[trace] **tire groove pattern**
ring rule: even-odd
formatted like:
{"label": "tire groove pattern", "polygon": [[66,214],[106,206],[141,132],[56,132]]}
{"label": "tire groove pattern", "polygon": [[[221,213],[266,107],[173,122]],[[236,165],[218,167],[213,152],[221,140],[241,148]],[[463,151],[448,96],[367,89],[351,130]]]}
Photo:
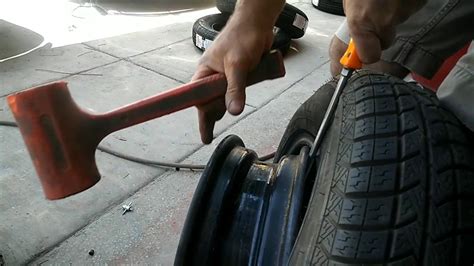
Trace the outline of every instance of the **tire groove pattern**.
{"label": "tire groove pattern", "polygon": [[[365,264],[404,265],[459,265],[474,260],[474,182],[472,133],[468,132],[454,117],[439,105],[435,96],[414,84],[406,83],[386,75],[361,72],[355,74],[344,91],[338,107],[342,116],[334,118],[334,123],[340,123],[338,134],[329,137],[338,139],[333,146],[327,146],[330,152],[320,151],[325,157],[337,151],[336,160],[331,164],[325,164],[329,169],[320,172],[327,174],[319,178],[330,180],[326,206],[322,208],[320,223],[303,224],[301,234],[316,234],[304,261],[313,265]],[[310,202],[310,208],[318,202]]]}

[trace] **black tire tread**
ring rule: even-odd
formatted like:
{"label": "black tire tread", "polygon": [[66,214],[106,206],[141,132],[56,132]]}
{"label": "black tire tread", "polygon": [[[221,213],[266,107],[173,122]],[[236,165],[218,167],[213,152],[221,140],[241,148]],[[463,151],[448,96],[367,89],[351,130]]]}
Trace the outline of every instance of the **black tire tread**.
{"label": "black tire tread", "polygon": [[[434,94],[426,91],[415,85],[381,74],[369,74],[362,72],[354,75],[341,98],[334,123],[331,127],[332,133],[322,150],[323,160],[318,175],[323,174],[318,189],[312,193],[320,193],[325,196],[313,196],[300,235],[311,234],[305,241],[297,242],[294,253],[296,261],[317,265],[341,265],[372,264],[397,265],[465,265],[474,261],[474,214],[474,176],[472,135],[448,112],[440,106]],[[318,208],[323,209],[319,213],[313,210]]]}
{"label": "black tire tread", "polygon": [[283,11],[280,14],[275,24],[275,26],[279,27],[280,28],[286,32],[292,37],[290,38],[297,39],[303,37],[305,33],[306,28],[304,29],[299,28],[293,25],[297,15],[299,15],[303,17],[306,21],[307,24],[308,22],[308,18],[306,14],[302,11],[296,7],[290,4],[285,4]]}
{"label": "black tire tread", "polygon": [[194,45],[199,49],[204,51],[204,49],[197,45],[196,40],[196,33],[202,37],[207,40],[213,41],[217,36],[220,32],[215,30],[211,27],[213,22],[217,22],[225,24],[230,16],[226,14],[213,14],[202,17],[195,21],[193,25],[192,32],[192,40]]}

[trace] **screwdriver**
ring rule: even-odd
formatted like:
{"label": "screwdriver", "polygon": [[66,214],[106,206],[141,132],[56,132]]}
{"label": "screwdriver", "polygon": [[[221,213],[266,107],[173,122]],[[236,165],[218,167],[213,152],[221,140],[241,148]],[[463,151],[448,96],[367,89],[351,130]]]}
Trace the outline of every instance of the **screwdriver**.
{"label": "screwdriver", "polygon": [[318,151],[322,143],[323,137],[330,125],[330,121],[335,112],[339,99],[345,86],[355,70],[362,68],[362,63],[359,58],[357,53],[355,44],[351,38],[348,47],[343,56],[341,57],[340,62],[343,67],[341,71],[341,76],[339,80],[335,90],[318,131],[316,137],[312,146],[309,154],[309,158],[311,162],[311,168]]}

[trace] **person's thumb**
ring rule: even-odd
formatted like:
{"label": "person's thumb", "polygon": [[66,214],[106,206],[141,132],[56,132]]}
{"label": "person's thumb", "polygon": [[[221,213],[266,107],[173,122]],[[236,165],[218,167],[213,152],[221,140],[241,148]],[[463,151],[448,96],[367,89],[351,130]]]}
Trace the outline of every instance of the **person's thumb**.
{"label": "person's thumb", "polygon": [[228,84],[227,91],[225,97],[225,102],[227,110],[230,114],[235,115],[239,115],[243,111],[245,104],[245,99],[246,97],[245,92],[247,73],[247,71],[236,67],[231,66],[225,68],[225,73],[227,80]]}
{"label": "person's thumb", "polygon": [[380,38],[375,34],[371,32],[353,32],[352,37],[355,43],[358,55],[361,61],[365,64],[370,64],[375,63],[380,60],[382,50]]}

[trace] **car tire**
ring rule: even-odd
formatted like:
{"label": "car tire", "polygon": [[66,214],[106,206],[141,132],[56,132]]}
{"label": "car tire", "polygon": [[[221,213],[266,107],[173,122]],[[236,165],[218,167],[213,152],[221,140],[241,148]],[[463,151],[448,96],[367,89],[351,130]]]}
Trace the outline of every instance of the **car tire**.
{"label": "car tire", "polygon": [[287,54],[291,46],[291,39],[289,35],[283,30],[276,27],[274,27],[274,37],[271,49],[276,49],[280,51],[283,55]]}
{"label": "car tire", "polygon": [[331,125],[326,134],[319,153],[320,159],[308,208],[292,253],[290,265],[471,265],[474,258],[474,150],[472,131],[468,131],[450,112],[441,107],[435,95],[417,85],[387,75],[370,73],[362,71],[354,74],[342,94]]}
{"label": "car tire", "polygon": [[213,14],[209,15],[199,18],[194,24],[192,30],[192,40],[195,46],[199,49],[203,51],[210,47],[210,46],[217,36],[222,28],[226,25],[229,15],[227,14]]}

